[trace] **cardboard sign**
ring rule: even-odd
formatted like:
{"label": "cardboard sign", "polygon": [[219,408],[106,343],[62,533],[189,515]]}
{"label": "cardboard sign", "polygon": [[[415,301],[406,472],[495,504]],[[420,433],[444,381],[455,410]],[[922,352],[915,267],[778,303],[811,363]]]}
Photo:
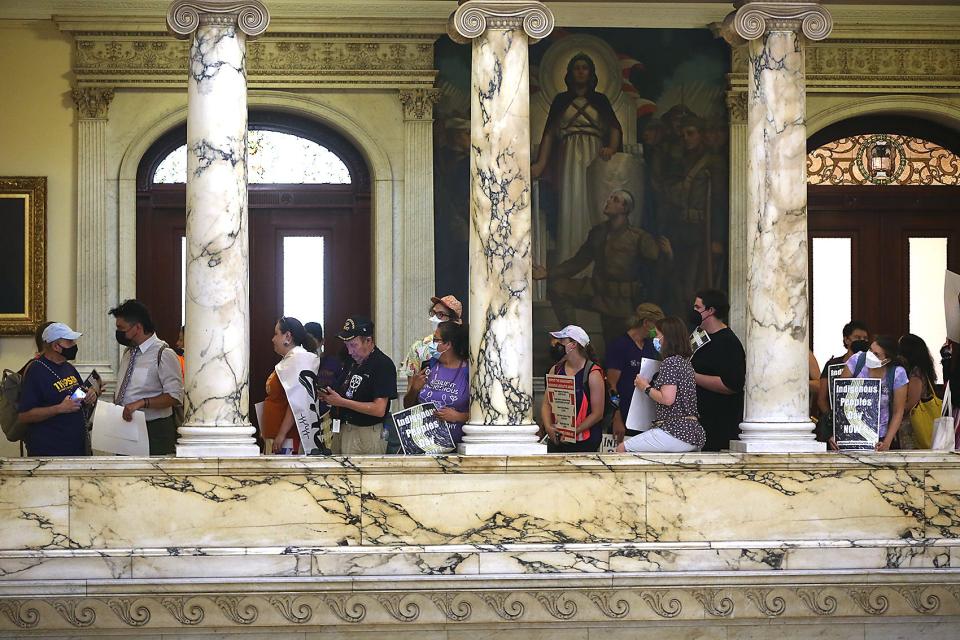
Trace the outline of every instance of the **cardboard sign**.
{"label": "cardboard sign", "polygon": [[835,406],[834,383],[835,380],[840,378],[846,365],[842,363],[840,364],[832,365],[828,366],[827,370],[828,398],[830,411],[832,412]]}
{"label": "cardboard sign", "polygon": [[698,327],[698,328],[694,330],[690,337],[692,353],[696,353],[701,348],[711,341],[710,335],[704,330]]}
{"label": "cardboard sign", "polygon": [[[650,428],[655,418],[657,403],[644,393],[635,387],[624,427],[633,431],[646,431]],[[642,357],[639,375],[651,381],[659,371],[660,361]]]}
{"label": "cardboard sign", "polygon": [[839,378],[834,381],[835,408],[833,413],[834,421],[834,435],[837,446],[841,451],[875,450],[879,439],[882,380],[869,378]]}
{"label": "cardboard sign", "polygon": [[436,416],[436,406],[432,403],[424,403],[392,414],[401,445],[405,455],[434,455],[452,452],[455,446],[448,423]]}
{"label": "cardboard sign", "polygon": [[575,380],[573,376],[566,376],[546,374],[546,396],[552,413],[553,423],[556,427],[560,441],[572,443],[576,442],[576,420],[577,412],[576,405]]}

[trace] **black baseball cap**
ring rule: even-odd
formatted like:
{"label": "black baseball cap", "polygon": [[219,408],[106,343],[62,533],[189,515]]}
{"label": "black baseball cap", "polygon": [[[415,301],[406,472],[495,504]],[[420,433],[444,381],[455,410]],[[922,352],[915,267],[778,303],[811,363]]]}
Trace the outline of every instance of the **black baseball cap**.
{"label": "black baseball cap", "polygon": [[374,328],[374,323],[368,318],[361,316],[352,316],[347,319],[344,324],[341,331],[337,335],[342,340],[349,340],[355,337],[364,336],[373,336]]}

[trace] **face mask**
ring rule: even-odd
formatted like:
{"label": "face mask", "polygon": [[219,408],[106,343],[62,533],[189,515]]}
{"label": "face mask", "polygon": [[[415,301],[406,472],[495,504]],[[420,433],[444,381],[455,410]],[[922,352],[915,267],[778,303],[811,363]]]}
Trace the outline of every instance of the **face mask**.
{"label": "face mask", "polygon": [[431,324],[435,329],[441,322],[442,324],[443,320],[435,315],[431,315],[429,318]]}
{"label": "face mask", "polygon": [[550,349],[550,356],[552,361],[556,362],[562,359],[566,356],[566,349],[564,345],[557,343],[559,344],[552,345]]}
{"label": "face mask", "polygon": [[871,351],[866,351],[865,361],[865,365],[867,368],[874,369],[882,367],[884,363]]}
{"label": "face mask", "polygon": [[695,309],[691,309],[688,319],[691,324],[699,327],[703,320],[702,314]]}
{"label": "face mask", "polygon": [[117,342],[124,347],[128,347],[132,345],[132,341],[126,337],[126,331],[117,330],[115,334]]}
{"label": "face mask", "polygon": [[852,342],[850,346],[851,353],[865,352],[869,350],[869,342],[865,340],[857,340]]}
{"label": "face mask", "polygon": [[427,345],[429,354],[431,359],[439,360],[442,355],[446,350],[442,351],[442,352],[438,350],[436,341],[432,341]]}
{"label": "face mask", "polygon": [[78,345],[74,345],[71,347],[61,348],[61,354],[66,360],[71,361],[75,359],[77,355],[78,351]]}
{"label": "face mask", "polygon": [[656,337],[653,337],[652,343],[655,350],[659,353],[661,349],[662,344],[660,338]]}

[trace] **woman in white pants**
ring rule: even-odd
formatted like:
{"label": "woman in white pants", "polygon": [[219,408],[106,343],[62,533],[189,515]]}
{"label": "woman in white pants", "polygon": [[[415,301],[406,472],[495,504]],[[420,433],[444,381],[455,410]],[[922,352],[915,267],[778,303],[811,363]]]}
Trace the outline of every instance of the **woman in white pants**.
{"label": "woman in white pants", "polygon": [[621,443],[617,448],[617,452],[652,452],[681,453],[701,450],[705,442],[705,433],[699,419],[694,371],[690,363],[692,352],[685,325],[678,317],[668,317],[656,322],[657,335],[653,341],[662,358],[659,370],[652,381],[637,375],[634,385],[656,403],[655,419],[652,428]]}

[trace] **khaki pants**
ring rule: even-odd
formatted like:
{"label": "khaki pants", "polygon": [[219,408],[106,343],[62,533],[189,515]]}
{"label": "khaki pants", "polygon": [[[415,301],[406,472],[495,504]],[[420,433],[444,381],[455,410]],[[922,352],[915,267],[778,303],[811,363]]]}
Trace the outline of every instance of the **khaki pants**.
{"label": "khaki pants", "polygon": [[342,455],[384,455],[386,443],[382,436],[383,424],[378,424],[371,426],[359,426],[347,423],[341,423],[341,443]]}

